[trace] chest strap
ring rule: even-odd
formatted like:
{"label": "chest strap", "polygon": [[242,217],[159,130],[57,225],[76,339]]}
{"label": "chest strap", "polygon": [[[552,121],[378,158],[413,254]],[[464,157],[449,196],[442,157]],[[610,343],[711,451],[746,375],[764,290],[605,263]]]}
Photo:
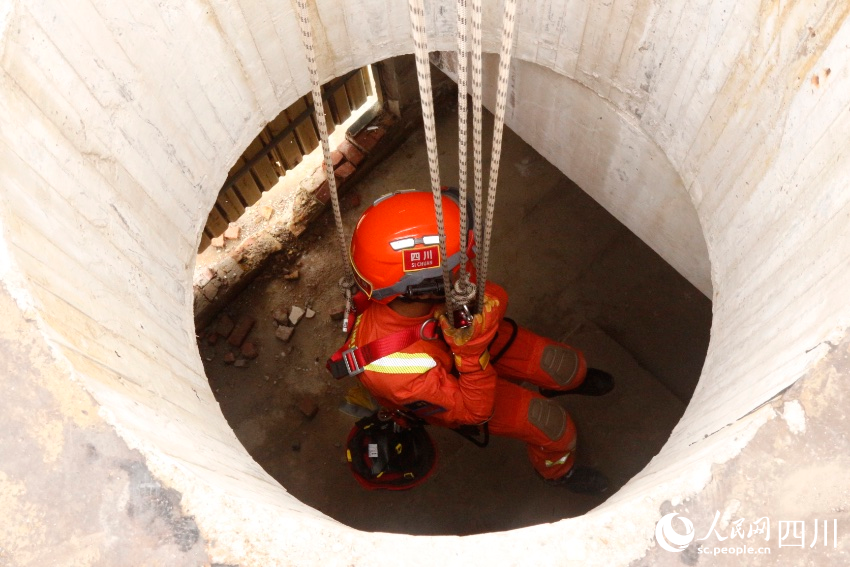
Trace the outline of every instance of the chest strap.
{"label": "chest strap", "polygon": [[384,357],[402,350],[421,340],[431,341],[440,337],[440,326],[435,319],[429,319],[420,324],[396,332],[359,347],[346,348],[347,342],[327,360],[326,367],[337,380],[362,373],[369,364]]}

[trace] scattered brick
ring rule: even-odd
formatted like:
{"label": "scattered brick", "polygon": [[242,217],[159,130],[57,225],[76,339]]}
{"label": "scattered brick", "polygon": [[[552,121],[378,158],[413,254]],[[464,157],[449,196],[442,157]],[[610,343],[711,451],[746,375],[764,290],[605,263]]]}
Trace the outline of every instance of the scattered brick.
{"label": "scattered brick", "polygon": [[360,207],[362,199],[359,193],[352,192],[348,196],[348,203],[349,207],[353,208]]}
{"label": "scattered brick", "polygon": [[379,126],[369,126],[358,134],[354,139],[354,143],[368,153],[373,151],[376,146],[386,133],[385,129]]}
{"label": "scattered brick", "polygon": [[216,248],[222,248],[225,246],[224,239],[224,235],[220,235],[211,239],[211,245]]}
{"label": "scattered brick", "polygon": [[348,140],[344,140],[338,147],[338,151],[344,155],[347,160],[355,166],[359,166],[365,157],[361,151]]}
{"label": "scattered brick", "polygon": [[232,332],[235,325],[232,319],[226,314],[222,314],[215,326],[215,332],[219,335],[223,337],[229,337],[230,333]]}
{"label": "scattered brick", "polygon": [[217,294],[220,286],[220,282],[216,279],[212,279],[204,286],[203,290],[203,294],[209,301],[213,301]]}
{"label": "scattered brick", "polygon": [[334,171],[335,176],[337,180],[338,186],[348,181],[349,178],[355,173],[356,169],[354,165],[350,162],[346,162],[337,167]]}
{"label": "scattered brick", "polygon": [[234,223],[230,223],[228,227],[225,231],[223,235],[225,239],[234,240],[238,239],[241,234],[241,227]]}
{"label": "scattered brick", "polygon": [[209,345],[213,345],[217,344],[218,340],[220,337],[218,333],[214,331],[210,331],[206,336],[206,340]]}
{"label": "scattered brick", "polygon": [[294,331],[294,327],[284,326],[286,325],[280,325],[275,332],[275,336],[279,339],[284,342],[288,342],[292,336]]}
{"label": "scattered brick", "polygon": [[251,342],[246,341],[242,345],[240,351],[243,357],[250,360],[257,358],[259,354],[255,345]]}
{"label": "scattered brick", "polygon": [[317,404],[312,399],[308,398],[301,398],[298,403],[298,407],[302,414],[309,419],[312,419],[317,414],[319,409]]}
{"label": "scattered brick", "polygon": [[279,324],[283,324],[288,321],[289,313],[289,309],[283,306],[279,306],[272,312],[272,316],[275,321]]}
{"label": "scattered brick", "polygon": [[211,279],[215,278],[215,272],[207,266],[202,271],[196,283],[198,287],[202,288],[207,285]]}
{"label": "scattered brick", "polygon": [[275,212],[275,208],[268,206],[262,206],[260,209],[260,214],[267,222],[272,217]]}
{"label": "scattered brick", "polygon": [[232,364],[234,363],[236,359],[234,353],[230,352],[228,352],[224,355],[224,359],[223,359],[225,364]]}
{"label": "scattered brick", "polygon": [[324,204],[330,203],[330,191],[329,184],[326,180],[322,184],[317,187],[314,193],[314,197],[319,201]]}
{"label": "scattered brick", "polygon": [[305,314],[305,310],[297,306],[292,306],[289,315],[289,319],[290,323],[294,326],[298,324],[298,323]]}
{"label": "scattered brick", "polygon": [[227,342],[234,347],[240,347],[255,324],[255,319],[252,317],[244,314],[237,322],[229,336]]}
{"label": "scattered brick", "polygon": [[283,275],[283,279],[291,281],[300,279],[300,275],[299,270],[296,269],[287,274]]}

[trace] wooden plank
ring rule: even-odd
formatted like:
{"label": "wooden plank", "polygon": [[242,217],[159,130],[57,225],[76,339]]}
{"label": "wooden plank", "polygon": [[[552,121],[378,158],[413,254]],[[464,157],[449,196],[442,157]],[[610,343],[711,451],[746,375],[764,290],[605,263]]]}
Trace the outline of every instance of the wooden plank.
{"label": "wooden plank", "polygon": [[362,69],[346,82],[345,88],[347,92],[353,109],[358,109],[366,102],[367,98],[366,89],[363,78],[363,69]]}
{"label": "wooden plank", "polygon": [[338,114],[337,119],[340,124],[349,118],[352,110],[346,90],[345,85],[336,90],[332,95],[335,103]]}
{"label": "wooden plank", "polygon": [[[281,156],[283,165],[287,169],[291,169],[303,160],[303,155],[294,134],[290,134],[283,139],[276,147],[277,152]],[[268,128],[272,134],[275,136],[285,130],[290,123],[285,111],[277,116],[273,121],[269,123]]]}
{"label": "wooden plank", "polygon": [[235,193],[232,186],[219,194],[216,203],[226,219],[230,222],[237,220],[245,210]]}
{"label": "wooden plank", "polygon": [[[309,153],[319,145],[319,142],[312,120],[304,120],[295,130],[297,140],[303,154]],[[292,120],[308,107],[303,97],[302,98],[285,110],[289,119]]]}
{"label": "wooden plank", "polygon": [[[264,192],[276,185],[278,181],[278,176],[275,172],[270,159],[267,155],[260,158],[251,169],[260,186],[260,190]],[[260,138],[255,138],[249,145],[246,151],[243,155],[244,160],[250,159],[262,153],[264,146]]]}
{"label": "wooden plank", "polygon": [[228,228],[228,222],[221,214],[215,205],[210,212],[207,220],[206,227],[213,235],[217,236],[223,233]]}
{"label": "wooden plank", "polygon": [[[268,156],[274,170],[275,174],[279,177],[284,175],[286,170],[283,158],[278,150],[277,145],[269,151]],[[264,145],[268,145],[271,142],[272,134],[267,126],[260,134],[260,139]]]}
{"label": "wooden plank", "polygon": [[367,66],[360,69],[360,73],[364,86],[367,96],[374,96],[374,91],[372,83],[370,79],[370,66]]}
{"label": "wooden plank", "polygon": [[[253,176],[249,173],[240,177],[235,183],[234,186],[236,193],[242,201],[245,206],[249,206],[256,202],[262,194],[260,189],[254,180]],[[241,156],[237,162],[237,169],[245,164],[245,160]]]}
{"label": "wooden plank", "polygon": [[323,107],[325,112],[327,129],[328,129],[328,136],[335,131],[337,125],[336,121],[332,116],[332,106],[327,99],[323,99]]}

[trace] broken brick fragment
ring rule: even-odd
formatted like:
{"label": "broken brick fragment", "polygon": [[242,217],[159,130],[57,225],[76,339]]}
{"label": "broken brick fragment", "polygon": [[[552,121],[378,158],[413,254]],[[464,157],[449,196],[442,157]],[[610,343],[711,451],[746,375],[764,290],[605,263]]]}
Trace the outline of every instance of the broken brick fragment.
{"label": "broken brick fragment", "polygon": [[278,339],[284,342],[288,342],[290,339],[294,331],[294,327],[284,326],[286,325],[282,325],[277,328],[275,335]]}
{"label": "broken brick fragment", "polygon": [[215,332],[219,335],[223,337],[229,337],[230,333],[232,332],[235,325],[234,321],[226,314],[222,314],[215,326]]}
{"label": "broken brick fragment", "polygon": [[355,173],[356,169],[352,163],[346,162],[337,167],[334,172],[338,185],[340,185],[348,181],[349,178]]}
{"label": "broken brick fragment", "polygon": [[337,149],[343,154],[348,161],[352,163],[355,167],[360,165],[365,156],[361,151],[348,140],[345,140],[340,143]]}
{"label": "broken brick fragment", "polygon": [[243,357],[247,359],[253,359],[257,358],[259,354],[255,345],[251,342],[246,341],[242,345],[240,351]]}
{"label": "broken brick fragment", "polygon": [[233,352],[227,352],[224,356],[223,360],[225,364],[233,364],[236,360],[235,356]]}
{"label": "broken brick fragment", "polygon": [[240,226],[234,223],[230,223],[228,227],[225,231],[223,235],[225,239],[231,240],[235,240],[239,238],[241,234],[241,230]]}
{"label": "broken brick fragment", "polygon": [[304,398],[300,399],[298,403],[298,407],[302,414],[309,419],[312,419],[318,412],[319,408],[315,401],[310,398]]}
{"label": "broken brick fragment", "polygon": [[240,347],[255,324],[255,320],[252,316],[244,315],[240,317],[229,336],[227,342],[234,347]]}

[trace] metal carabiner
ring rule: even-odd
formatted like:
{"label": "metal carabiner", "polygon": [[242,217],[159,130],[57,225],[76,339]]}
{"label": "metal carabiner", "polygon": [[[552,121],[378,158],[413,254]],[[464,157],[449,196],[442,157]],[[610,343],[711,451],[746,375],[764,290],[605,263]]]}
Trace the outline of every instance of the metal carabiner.
{"label": "metal carabiner", "polygon": [[[436,329],[439,329],[439,324],[436,319],[432,317],[424,321],[420,327],[419,332],[420,339],[427,341],[431,341],[435,340],[440,337]],[[426,326],[430,323],[435,323],[435,329],[432,337],[426,336],[425,332]]]}

